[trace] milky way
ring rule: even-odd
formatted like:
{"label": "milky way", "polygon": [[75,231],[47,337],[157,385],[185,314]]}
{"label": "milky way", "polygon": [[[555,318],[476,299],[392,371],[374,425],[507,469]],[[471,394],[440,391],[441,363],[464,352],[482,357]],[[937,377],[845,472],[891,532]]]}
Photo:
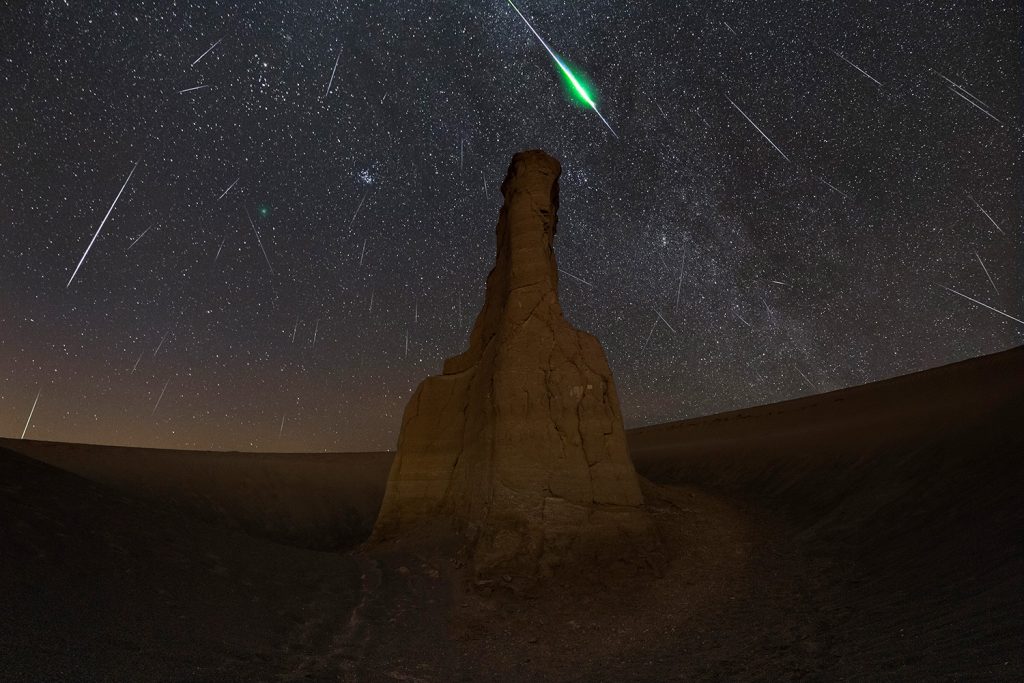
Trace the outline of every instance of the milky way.
{"label": "milky way", "polygon": [[1024,251],[1022,247],[1020,10],[1017,2],[884,3],[517,1],[527,20],[585,81],[619,138],[571,97],[559,71],[507,1],[366,2],[9,2],[0,12],[0,231],[0,434],[32,438],[175,447],[277,450],[393,449],[402,410],[417,382],[464,348],[492,261],[501,182],[514,151],[542,147],[563,162],[557,241],[562,304],[571,323],[596,335],[607,349],[628,426],[676,419],[855,385],[1007,348],[1024,341]]}

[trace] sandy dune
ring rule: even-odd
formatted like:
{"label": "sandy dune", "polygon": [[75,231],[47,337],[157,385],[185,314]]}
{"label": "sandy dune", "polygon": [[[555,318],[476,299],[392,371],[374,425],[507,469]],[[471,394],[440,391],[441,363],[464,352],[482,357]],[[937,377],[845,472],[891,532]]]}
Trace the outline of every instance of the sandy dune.
{"label": "sandy dune", "polygon": [[661,572],[636,576],[601,570],[578,573],[523,592],[515,577],[489,585],[468,585],[453,562],[426,549],[367,554],[343,550],[368,533],[386,478],[389,454],[283,455],[157,451],[3,440],[0,453],[0,592],[7,608],[0,624],[0,678],[24,680],[164,679],[211,680],[632,680],[953,679],[1020,680],[1024,675],[1024,500],[1024,348],[845,391],[630,432],[630,446],[639,471],[653,482],[644,488],[669,555]]}

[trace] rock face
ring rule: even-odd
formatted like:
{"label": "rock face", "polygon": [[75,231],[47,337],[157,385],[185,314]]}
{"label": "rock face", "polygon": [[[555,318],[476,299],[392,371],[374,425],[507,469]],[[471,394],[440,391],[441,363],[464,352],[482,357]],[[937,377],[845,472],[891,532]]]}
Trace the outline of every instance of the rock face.
{"label": "rock face", "polygon": [[448,518],[470,543],[474,567],[478,574],[509,571],[547,574],[554,566],[599,555],[628,555],[651,543],[651,532],[635,470],[629,456],[615,385],[601,346],[593,336],[575,329],[565,320],[558,299],[558,273],[553,248],[557,220],[559,163],[541,150],[516,153],[502,186],[504,202],[498,221],[496,262],[486,282],[486,300],[473,328],[467,351],[444,362],[443,374],[423,380],[406,407],[395,458],[373,538],[378,541],[414,534],[424,522]]}

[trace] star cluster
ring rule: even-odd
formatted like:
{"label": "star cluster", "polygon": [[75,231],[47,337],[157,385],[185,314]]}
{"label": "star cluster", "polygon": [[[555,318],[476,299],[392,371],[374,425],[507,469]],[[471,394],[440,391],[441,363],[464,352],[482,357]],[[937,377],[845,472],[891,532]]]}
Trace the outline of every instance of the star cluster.
{"label": "star cluster", "polygon": [[555,64],[506,0],[459,2],[151,2],[19,2],[0,10],[0,232],[0,434],[19,436],[34,438],[150,446],[252,450],[372,450],[393,448],[404,406],[416,384],[465,346],[492,262],[500,183],[514,151],[542,147],[563,162],[557,253],[562,304],[570,321],[603,341],[628,426],[672,420],[864,383],[1019,345],[1024,337],[1021,145],[1020,6],[1014,1],[797,3],[786,0],[692,3],[541,0],[516,4],[552,49],[585,78],[617,139],[590,108],[574,102]]}

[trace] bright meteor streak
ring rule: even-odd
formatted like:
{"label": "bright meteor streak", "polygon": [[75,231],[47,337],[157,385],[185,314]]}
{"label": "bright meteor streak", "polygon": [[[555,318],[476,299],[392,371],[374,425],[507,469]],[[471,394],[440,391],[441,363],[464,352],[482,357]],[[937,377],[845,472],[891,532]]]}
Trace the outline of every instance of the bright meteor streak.
{"label": "bright meteor streak", "polygon": [[579,96],[587,105],[591,107],[604,124],[616,139],[619,137],[610,124],[600,112],[589,93],[583,85],[563,61],[550,47],[511,0],[507,0],[512,7],[520,17],[560,68]]}
{"label": "bright meteor streak", "polygon": [[122,187],[115,198],[111,206],[101,222],[76,267],[66,286],[69,287],[73,281],[106,222],[110,215],[138,165],[138,162],[136,162],[125,181]]}

